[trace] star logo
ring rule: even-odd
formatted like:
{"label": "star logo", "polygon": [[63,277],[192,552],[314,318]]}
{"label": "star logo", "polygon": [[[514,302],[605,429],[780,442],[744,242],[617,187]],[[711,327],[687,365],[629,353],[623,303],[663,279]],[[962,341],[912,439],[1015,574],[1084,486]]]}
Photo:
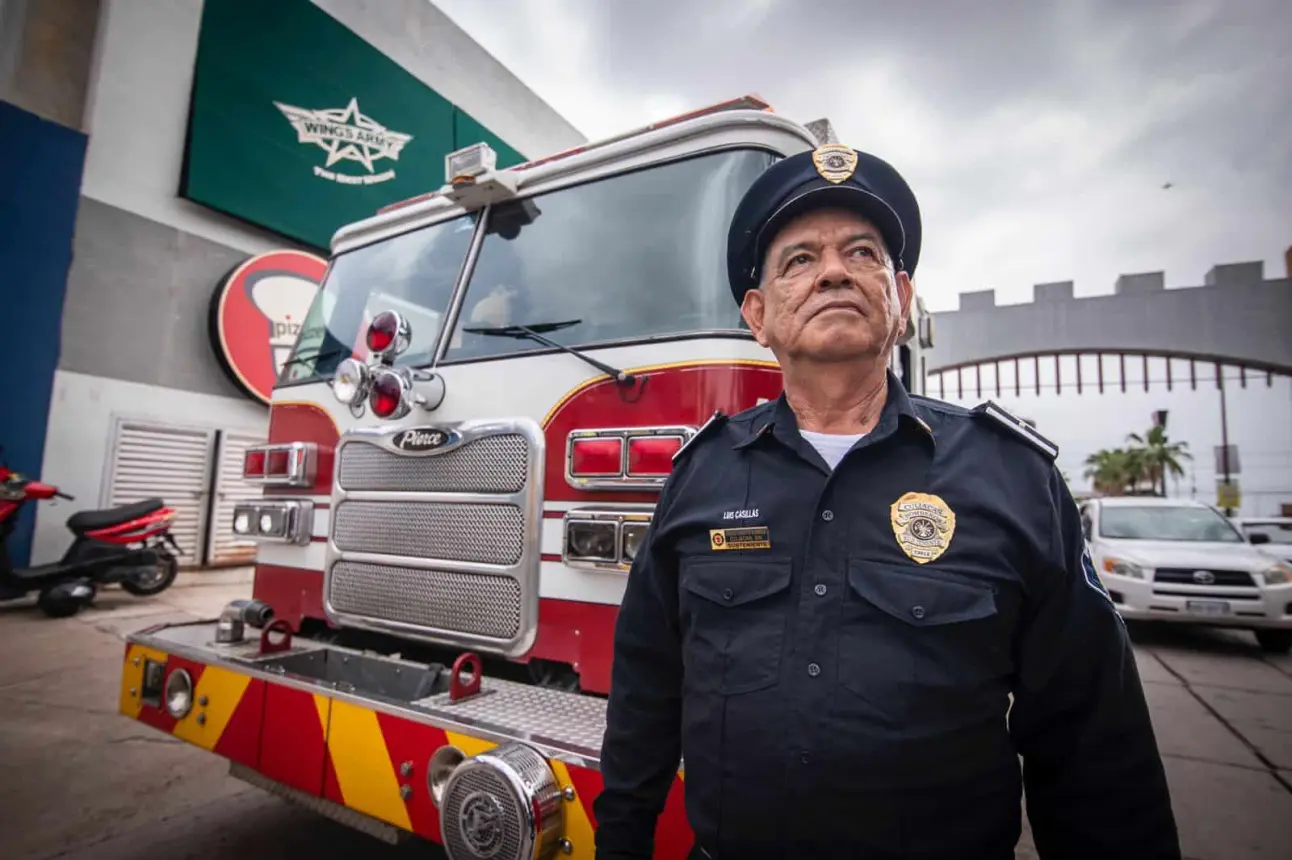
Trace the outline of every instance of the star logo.
{"label": "star logo", "polygon": [[[313,170],[318,177],[345,184],[373,184],[395,178],[394,169],[377,174],[373,163],[382,159],[397,161],[403,148],[413,139],[412,135],[392,131],[361,112],[356,98],[352,98],[344,108],[312,110],[274,101],[275,105],[296,130],[299,143],[316,145],[328,153],[325,164]],[[334,165],[345,160],[363,165],[368,174],[352,175],[330,170]]]}

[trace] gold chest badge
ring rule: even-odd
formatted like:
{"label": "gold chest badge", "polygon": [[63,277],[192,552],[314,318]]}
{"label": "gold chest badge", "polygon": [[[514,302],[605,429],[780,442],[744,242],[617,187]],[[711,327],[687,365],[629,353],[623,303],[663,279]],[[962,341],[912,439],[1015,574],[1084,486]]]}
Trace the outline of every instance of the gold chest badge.
{"label": "gold chest badge", "polygon": [[943,554],[949,546],[954,534],[956,518],[954,513],[944,501],[936,495],[908,492],[891,505],[891,521],[895,536],[903,552],[915,562],[922,564],[935,560]]}

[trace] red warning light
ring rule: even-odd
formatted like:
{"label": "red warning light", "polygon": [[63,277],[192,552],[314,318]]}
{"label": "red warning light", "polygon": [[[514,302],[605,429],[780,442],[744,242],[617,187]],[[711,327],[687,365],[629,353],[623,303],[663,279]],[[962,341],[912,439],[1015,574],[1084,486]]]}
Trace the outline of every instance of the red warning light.
{"label": "red warning light", "polygon": [[380,372],[374,376],[369,396],[369,404],[374,414],[381,418],[388,418],[394,415],[399,411],[402,399],[403,389],[403,382],[397,374],[390,372]]}
{"label": "red warning light", "polygon": [[376,316],[372,321],[367,332],[366,342],[370,351],[380,354],[384,353],[394,345],[399,332],[399,317],[394,311],[384,311]]}

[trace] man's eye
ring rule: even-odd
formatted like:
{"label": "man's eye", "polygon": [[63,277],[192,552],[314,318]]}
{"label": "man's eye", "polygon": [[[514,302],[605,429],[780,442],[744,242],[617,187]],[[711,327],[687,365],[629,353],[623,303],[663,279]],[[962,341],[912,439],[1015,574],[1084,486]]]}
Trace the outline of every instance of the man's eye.
{"label": "man's eye", "polygon": [[867,246],[859,246],[853,250],[853,254],[858,254],[870,257],[874,257],[875,253],[874,249]]}
{"label": "man's eye", "polygon": [[788,262],[787,268],[792,268],[796,266],[809,264],[810,260],[810,256],[805,253],[799,253],[790,258]]}

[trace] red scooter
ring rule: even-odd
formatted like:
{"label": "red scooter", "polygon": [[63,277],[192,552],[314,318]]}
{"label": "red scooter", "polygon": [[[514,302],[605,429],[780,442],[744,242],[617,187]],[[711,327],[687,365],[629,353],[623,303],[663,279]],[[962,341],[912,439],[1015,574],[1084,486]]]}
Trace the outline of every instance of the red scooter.
{"label": "red scooter", "polygon": [[151,596],[162,592],[174,582],[178,568],[177,555],[183,554],[170,531],[176,512],[156,498],[105,510],[83,511],[72,515],[66,522],[75,539],[60,561],[24,569],[13,569],[6,542],[15,527],[18,511],[26,502],[56,498],[74,500],[56,487],[27,479],[0,462],[0,601],[19,598],[38,590],[38,605],[49,617],[69,617],[91,603],[102,584],[119,583],[126,592],[136,596]]}

